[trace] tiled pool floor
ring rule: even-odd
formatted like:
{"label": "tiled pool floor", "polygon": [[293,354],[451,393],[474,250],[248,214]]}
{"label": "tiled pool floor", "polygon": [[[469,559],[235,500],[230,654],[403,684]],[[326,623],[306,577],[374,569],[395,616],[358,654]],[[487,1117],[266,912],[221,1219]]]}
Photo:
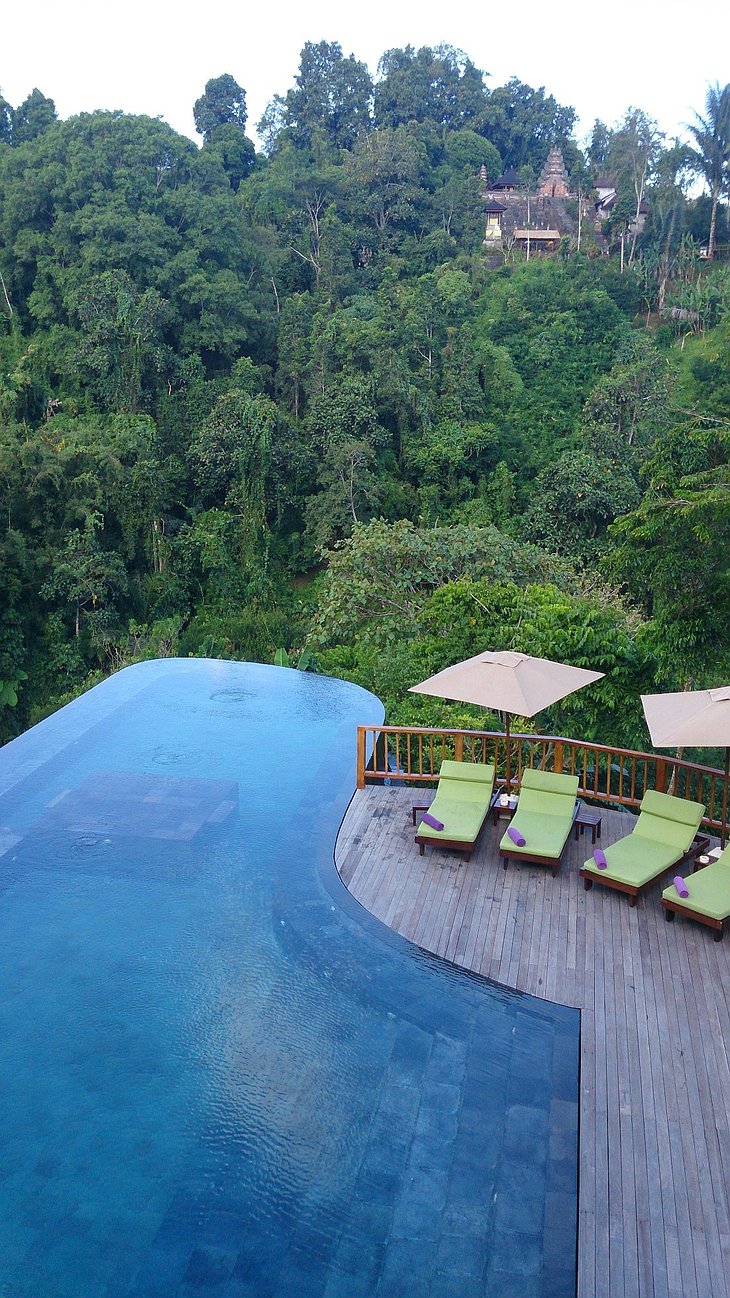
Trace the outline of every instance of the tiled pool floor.
{"label": "tiled pool floor", "polygon": [[238,804],[238,784],[234,781],[141,774],[102,770],[92,773],[76,787],[64,789],[51,800],[42,816],[30,826],[30,833],[63,833],[67,835],[107,835],[126,838],[152,838],[189,843],[203,828],[223,823],[236,809]]}
{"label": "tiled pool floor", "polygon": [[0,1291],[4,1298],[413,1298],[569,1298],[575,1291],[578,1015],[465,974],[388,933],[349,897],[333,870],[332,844],[354,781],[354,726],[382,718],[379,702],[353,687],[282,669],[191,660],[148,664],[124,672],[0,752],[0,934],[0,1081],[4,1100],[0,1139]]}

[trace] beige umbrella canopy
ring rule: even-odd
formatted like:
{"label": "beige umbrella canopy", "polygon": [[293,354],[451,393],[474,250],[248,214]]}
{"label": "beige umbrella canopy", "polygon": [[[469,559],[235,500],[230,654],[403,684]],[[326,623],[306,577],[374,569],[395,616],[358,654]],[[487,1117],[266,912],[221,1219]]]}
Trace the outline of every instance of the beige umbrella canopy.
{"label": "beige umbrella canopy", "polygon": [[652,742],[657,747],[730,747],[730,685],[713,689],[641,696],[644,711]]}
{"label": "beige umbrella canopy", "polygon": [[686,691],[654,695],[642,695],[641,699],[652,742],[655,747],[723,747],[725,751],[725,777],[722,816],[722,837],[724,842],[726,837],[728,790],[728,777],[730,769],[730,685],[698,691]]}
{"label": "beige umbrella canopy", "polygon": [[510,715],[530,717],[575,691],[603,677],[603,673],[575,667],[511,651],[483,652],[443,670],[420,684],[410,687],[411,691],[478,705],[505,713],[506,745],[507,750],[506,779],[510,780]]}

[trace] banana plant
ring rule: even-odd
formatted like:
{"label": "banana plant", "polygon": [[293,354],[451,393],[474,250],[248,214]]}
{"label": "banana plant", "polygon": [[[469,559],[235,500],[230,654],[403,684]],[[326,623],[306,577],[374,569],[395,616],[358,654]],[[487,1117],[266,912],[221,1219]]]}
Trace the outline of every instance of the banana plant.
{"label": "banana plant", "polygon": [[13,708],[17,705],[18,699],[17,689],[20,682],[27,680],[27,674],[22,671],[18,671],[13,679],[4,679],[0,678],[0,707],[7,706]]}
{"label": "banana plant", "polygon": [[298,660],[294,662],[292,656],[285,648],[278,648],[274,654],[273,665],[284,667],[293,667],[300,671],[315,670],[313,654],[309,648],[305,647],[299,653]]}

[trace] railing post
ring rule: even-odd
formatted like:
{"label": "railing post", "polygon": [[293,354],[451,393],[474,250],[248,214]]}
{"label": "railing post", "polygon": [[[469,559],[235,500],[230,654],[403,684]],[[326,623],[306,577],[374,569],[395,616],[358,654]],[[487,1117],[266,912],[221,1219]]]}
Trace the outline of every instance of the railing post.
{"label": "railing post", "polygon": [[357,789],[365,789],[366,742],[366,728],[363,726],[358,726],[357,733]]}
{"label": "railing post", "polygon": [[455,734],[455,760],[459,761],[463,761],[463,735],[459,734]]}
{"label": "railing post", "polygon": [[666,792],[667,765],[664,759],[658,758],[656,762],[655,777],[655,787],[657,792]]}
{"label": "railing post", "polygon": [[554,773],[563,773],[563,746],[561,742],[557,741],[554,746]]}

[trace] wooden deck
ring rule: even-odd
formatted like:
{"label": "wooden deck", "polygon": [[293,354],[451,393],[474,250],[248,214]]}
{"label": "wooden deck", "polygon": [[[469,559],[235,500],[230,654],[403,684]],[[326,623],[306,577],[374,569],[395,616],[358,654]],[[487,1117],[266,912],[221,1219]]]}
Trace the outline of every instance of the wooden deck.
{"label": "wooden deck", "polygon": [[[658,884],[632,910],[626,898],[598,885],[585,893],[577,868],[591,854],[590,834],[569,843],[557,878],[540,866],[501,868],[497,847],[504,827],[486,826],[469,864],[455,852],[429,848],[419,857],[409,810],[423,791],[373,785],[356,793],[340,830],[336,852],[337,868],[350,891],[370,912],[419,946],[507,985],[581,1010],[581,1121],[578,1298],[729,1298],[730,1282],[730,935],[717,944],[710,929],[680,920],[665,924]],[[633,820],[627,813],[604,813],[601,843],[605,846],[626,832]]]}

